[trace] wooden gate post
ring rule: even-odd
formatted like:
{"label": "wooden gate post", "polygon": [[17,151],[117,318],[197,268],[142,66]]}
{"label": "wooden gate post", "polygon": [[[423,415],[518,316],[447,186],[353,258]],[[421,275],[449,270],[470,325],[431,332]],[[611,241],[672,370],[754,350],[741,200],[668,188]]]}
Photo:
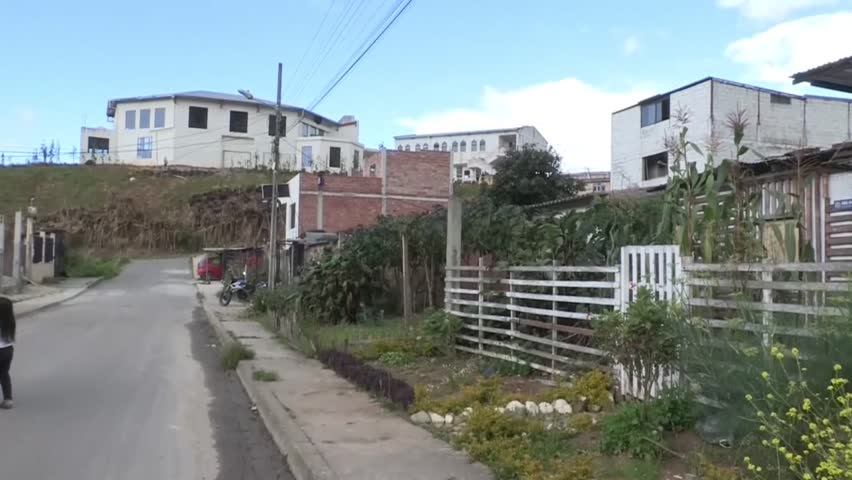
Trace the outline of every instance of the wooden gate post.
{"label": "wooden gate post", "polygon": [[484,322],[482,317],[484,313],[483,310],[483,304],[484,298],[483,294],[484,286],[484,277],[483,273],[484,265],[483,257],[478,257],[478,267],[477,271],[478,275],[478,307],[478,313],[477,317],[478,323],[478,349],[483,351],[483,332]]}

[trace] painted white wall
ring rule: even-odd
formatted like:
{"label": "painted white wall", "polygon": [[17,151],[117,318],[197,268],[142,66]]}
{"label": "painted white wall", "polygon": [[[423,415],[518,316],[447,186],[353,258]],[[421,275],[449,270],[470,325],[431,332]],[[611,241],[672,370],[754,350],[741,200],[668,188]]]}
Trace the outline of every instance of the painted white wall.
{"label": "painted white wall", "polygon": [[[138,165],[159,166],[165,164],[220,168],[267,166],[272,164],[272,147],[273,137],[269,135],[269,115],[274,115],[274,108],[264,106],[199,99],[177,99],[136,102],[123,102],[116,105],[116,110],[110,156],[114,162]],[[320,138],[320,150],[327,156],[328,147],[322,142],[343,142],[343,158],[349,159],[349,167],[356,150],[363,156],[363,146],[358,142],[359,128],[357,122],[340,127],[323,122],[317,125],[312,118],[302,118],[296,110],[285,110],[281,113],[286,123],[286,133],[280,143],[282,167],[301,165],[301,143],[314,144]],[[208,108],[207,129],[189,128],[189,106]],[[248,116],[248,132],[230,132],[230,111],[246,112]],[[136,154],[139,137],[150,137],[153,145],[153,151],[150,159],[141,158]],[[323,130],[324,137],[302,137],[302,127],[296,123],[311,125]],[[165,128],[154,128],[154,108],[166,108]],[[143,109],[151,109],[151,128],[140,129],[139,112]],[[126,120],[127,111],[133,111],[136,119],[134,128],[129,130]]]}
{"label": "painted white wall", "polygon": [[81,127],[80,141],[80,145],[79,149],[80,155],[79,159],[82,164],[89,160],[94,160],[101,162],[107,160],[104,158],[96,157],[88,153],[88,145],[89,137],[107,138],[111,149],[115,143],[115,139],[114,130],[110,128],[98,127]]}
{"label": "painted white wall", "polygon": [[[471,133],[467,132],[451,133],[443,135],[419,135],[413,138],[397,139],[394,144],[397,149],[409,147],[410,151],[416,151],[418,146],[428,146],[428,150],[434,150],[437,142],[440,151],[445,142],[447,146],[446,150],[451,152],[452,164],[457,167],[475,167],[480,168],[486,173],[493,174],[494,170],[491,165],[495,160],[506,152],[506,142],[501,143],[501,137],[505,139],[510,138],[513,145],[517,148],[527,145],[543,149],[548,148],[548,142],[535,127],[526,126],[521,128],[503,130],[486,133]],[[462,152],[460,146],[458,151],[453,152],[452,146],[455,141],[460,145],[463,140],[466,144],[466,151]],[[481,151],[479,147],[481,140],[485,140],[485,150]],[[475,141],[478,148],[473,152],[472,145]]]}
{"label": "painted white wall", "polygon": [[[288,190],[289,196],[286,207],[287,208],[286,219],[287,223],[286,236],[287,240],[293,240],[299,237],[300,210],[298,204],[300,197],[300,189],[301,175],[297,174],[292,177],[288,182]],[[295,210],[295,223],[293,228],[290,227],[291,217],[291,211]],[[291,207],[295,204],[295,208]]]}
{"label": "painted white wall", "polygon": [[[681,128],[676,118],[678,111],[686,112],[689,118],[687,140],[696,143],[705,153],[712,152],[716,161],[736,157],[729,117],[741,109],[745,112],[747,123],[743,143],[752,149],[740,159],[746,162],[758,161],[761,156],[779,155],[805,146],[828,147],[835,143],[850,140],[851,119],[850,100],[791,96],[790,104],[772,103],[771,92],[715,80],[715,78],[670,94],[670,119],[642,128],[640,121],[641,107],[637,105],[612,114],[611,170],[613,190],[641,187],[645,188],[664,184],[667,179],[643,180],[643,157],[666,151],[666,138],[675,138]],[[686,160],[695,163],[701,172],[705,167],[705,156],[689,149]],[[673,167],[671,157],[668,164]]]}

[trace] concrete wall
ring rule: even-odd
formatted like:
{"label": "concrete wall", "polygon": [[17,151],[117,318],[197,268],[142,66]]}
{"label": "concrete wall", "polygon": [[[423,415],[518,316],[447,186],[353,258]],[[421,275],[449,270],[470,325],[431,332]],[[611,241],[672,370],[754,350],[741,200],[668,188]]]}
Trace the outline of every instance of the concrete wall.
{"label": "concrete wall", "polygon": [[[689,118],[687,140],[696,143],[705,153],[712,152],[717,162],[736,155],[730,123],[730,116],[741,110],[745,112],[747,122],[743,143],[751,149],[740,160],[747,162],[757,161],[760,157],[782,154],[805,146],[824,147],[850,139],[850,102],[843,99],[825,99],[775,93],[789,99],[789,103],[772,102],[774,92],[715,79],[710,79],[690,87],[670,94],[670,119],[642,128],[640,121],[641,107],[637,105],[612,114],[611,166],[613,190],[640,187],[645,188],[666,183],[665,179],[643,180],[643,157],[666,151],[666,138],[675,138],[680,129],[677,119],[677,111],[687,112]],[[706,157],[688,149],[686,161],[695,162],[700,171],[705,168]],[[669,166],[673,168],[673,159],[669,158]]]}

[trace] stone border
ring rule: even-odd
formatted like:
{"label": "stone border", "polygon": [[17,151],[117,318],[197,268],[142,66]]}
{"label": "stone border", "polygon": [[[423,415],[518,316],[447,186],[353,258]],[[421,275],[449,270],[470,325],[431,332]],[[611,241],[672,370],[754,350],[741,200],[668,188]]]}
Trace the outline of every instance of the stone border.
{"label": "stone border", "polygon": [[[238,364],[236,373],[245,391],[257,409],[264,424],[280,451],[285,456],[289,467],[297,480],[339,480],[322,455],[300,428],[285,407],[271,391],[259,388],[252,378],[251,361],[243,361]],[[212,327],[222,345],[236,341],[212,310],[208,309],[205,296],[201,290],[196,286],[205,316]]]}
{"label": "stone border", "polygon": [[[15,316],[19,319],[41,312],[76,298],[99,284],[104,280],[101,276],[85,286],[80,288],[78,291],[68,296],[65,296],[54,301],[49,302],[27,311],[20,313],[16,312]],[[24,300],[17,302],[13,302],[13,308],[16,308],[15,304],[23,303],[32,300],[44,298],[45,297],[36,297],[32,299]]]}

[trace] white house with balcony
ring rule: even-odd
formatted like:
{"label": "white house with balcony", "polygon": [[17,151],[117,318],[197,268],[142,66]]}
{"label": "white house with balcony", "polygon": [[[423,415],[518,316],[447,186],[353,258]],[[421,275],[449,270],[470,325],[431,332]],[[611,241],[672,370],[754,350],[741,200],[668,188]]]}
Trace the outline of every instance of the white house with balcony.
{"label": "white house with balcony", "polygon": [[[744,111],[747,122],[743,143],[752,150],[740,159],[744,162],[756,161],[762,156],[776,155],[806,147],[826,147],[849,140],[852,129],[850,99],[806,95],[801,96],[709,77],[650,98],[612,114],[611,163],[611,189],[647,188],[665,185],[674,167],[668,146],[679,133],[686,115],[687,139],[700,147],[704,154],[711,151],[716,159],[735,158],[733,134],[729,126],[729,116]],[[688,148],[686,162],[694,162],[700,171],[705,168],[705,157]]]}
{"label": "white house with balcony", "polygon": [[[219,168],[250,168],[273,165],[272,149],[275,132],[275,103],[255,98],[249,93],[238,95],[201,91],[190,92],[116,99],[108,101],[107,118],[114,123],[112,129],[82,127],[81,134],[82,162],[90,161],[150,166],[177,165]],[[336,121],[297,107],[282,105],[280,152],[282,169],[293,170],[348,172],[360,168],[364,147],[359,141],[359,125],[353,116],[346,116]]]}
{"label": "white house with balcony", "polygon": [[524,126],[515,128],[457,132],[450,133],[403,135],[394,137],[397,149],[401,151],[451,151],[455,180],[467,182],[478,182],[485,176],[494,175],[493,161],[510,150],[526,146],[542,149],[548,149],[548,142],[534,126]]}

